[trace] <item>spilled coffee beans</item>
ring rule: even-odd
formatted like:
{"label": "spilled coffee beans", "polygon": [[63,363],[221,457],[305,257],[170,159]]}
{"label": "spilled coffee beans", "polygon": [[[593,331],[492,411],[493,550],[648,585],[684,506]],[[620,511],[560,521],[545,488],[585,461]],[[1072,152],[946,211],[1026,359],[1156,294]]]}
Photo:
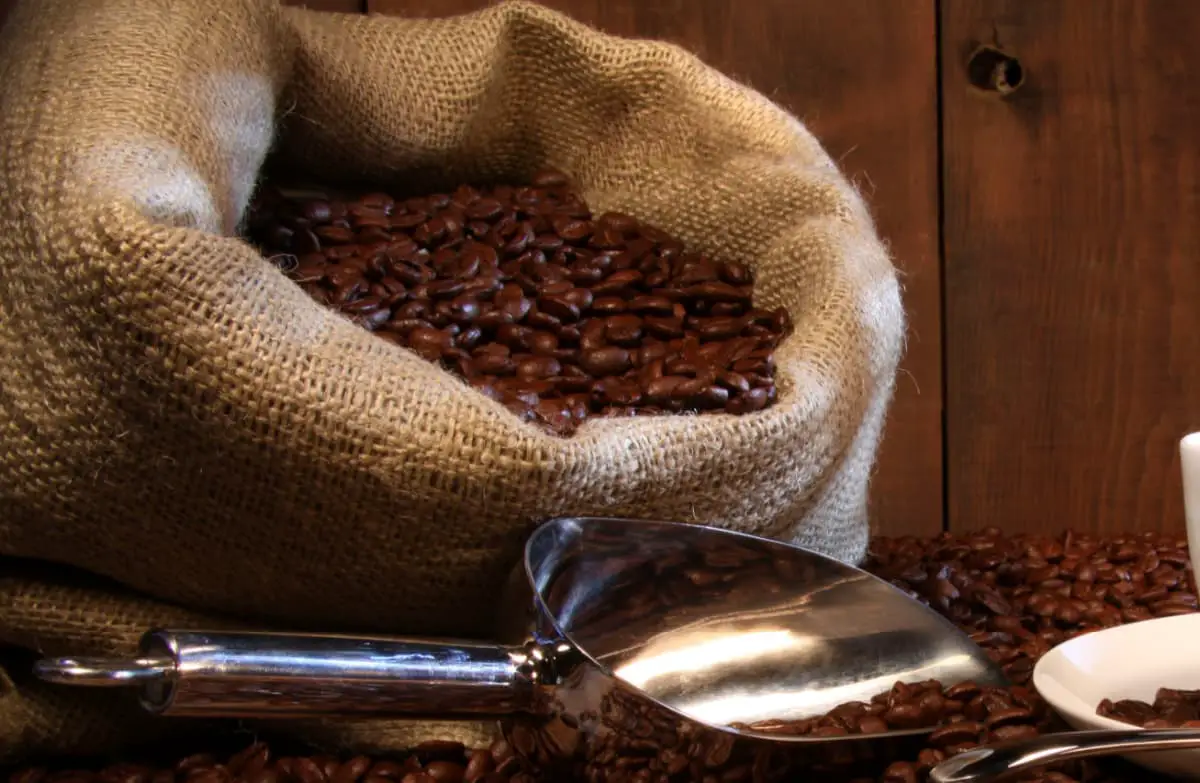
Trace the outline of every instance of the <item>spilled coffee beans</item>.
{"label": "spilled coffee beans", "polygon": [[[69,763],[60,771],[29,767],[12,774],[11,783],[228,783],[533,783],[541,781],[603,783],[782,783],[796,779],[821,783],[923,783],[933,765],[980,744],[1067,730],[1028,683],[1034,661],[1053,645],[1082,633],[1147,618],[1195,611],[1196,593],[1184,536],[1148,533],[1104,539],[1072,533],[1055,536],[1005,536],[993,529],[970,535],[943,534],[930,538],[875,538],[871,543],[867,569],[907,590],[969,632],[1018,682],[1007,689],[932,682],[898,685],[868,701],[842,705],[822,717],[806,721],[756,724],[757,731],[809,735],[875,734],[920,723],[932,727],[927,735],[812,745],[749,745],[730,742],[730,735],[659,718],[643,701],[613,690],[598,716],[606,732],[569,771],[535,768],[514,754],[510,742],[498,741],[490,749],[470,750],[457,743],[433,743],[392,759],[273,756],[267,747],[259,744],[223,762],[209,755],[191,757],[171,768],[123,764],[92,772]],[[1112,758],[1044,768],[1019,779],[1027,783],[1144,783],[1158,778]],[[1163,689],[1152,705],[1121,701],[1100,708],[1139,726],[1162,720],[1185,726],[1197,704],[1196,692]],[[717,559],[700,557],[685,565],[692,579],[703,582],[725,567],[734,568],[745,558]],[[618,593],[616,611],[640,611],[657,597]],[[553,738],[514,732],[510,738],[526,755],[538,756],[537,744]]]}
{"label": "spilled coffee beans", "polygon": [[627,215],[610,212],[595,217],[561,172],[541,171],[528,186],[460,187],[452,193],[402,199],[383,193],[348,195],[265,187],[257,196],[247,219],[249,238],[315,300],[340,312],[367,330],[446,368],[523,419],[568,436],[588,417],[717,412],[744,414],[764,409],[776,400],[773,352],[792,327],[786,309],[766,310],[753,305],[753,272],[740,262],[718,262],[685,248],[678,240]]}
{"label": "spilled coffee beans", "polygon": [[537,780],[525,767],[506,741],[498,740],[486,749],[471,750],[456,742],[429,742],[397,759],[373,759],[363,755],[341,759],[330,756],[293,756],[277,754],[266,743],[256,742],[224,760],[208,752],[187,756],[168,768],[132,763],[115,764],[94,772],[74,768],[57,771],[36,767],[17,771],[10,776],[9,783],[533,783]]}
{"label": "spilled coffee beans", "polygon": [[977,685],[970,682],[947,686],[935,680],[911,684],[897,683],[889,690],[874,697],[868,702],[851,702],[840,705],[822,717],[796,721],[769,721],[733,726],[762,733],[793,736],[836,737],[858,734],[864,735],[936,727],[929,742],[936,749],[970,747],[996,740],[1038,735],[1038,724],[1044,725],[1048,713],[1043,703],[1030,689],[1019,686],[1010,689]]}
{"label": "spilled coffee beans", "polygon": [[1005,537],[996,528],[966,536],[943,535],[924,540],[911,537],[873,540],[868,569],[922,600],[959,625],[1000,664],[1009,679],[1020,686],[1029,683],[1035,661],[1055,645],[1085,633],[1130,622],[1193,612],[1197,610],[1197,596],[1188,558],[1186,536],[1152,533],[1121,536],[1106,540],[1069,532],[1059,537],[1019,536]]}

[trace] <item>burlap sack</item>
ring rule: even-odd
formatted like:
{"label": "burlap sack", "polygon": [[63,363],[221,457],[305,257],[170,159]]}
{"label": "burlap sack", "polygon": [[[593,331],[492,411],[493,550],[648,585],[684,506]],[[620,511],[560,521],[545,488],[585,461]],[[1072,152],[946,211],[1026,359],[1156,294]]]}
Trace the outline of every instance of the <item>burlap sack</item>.
{"label": "burlap sack", "polygon": [[[479,636],[487,632],[495,592],[535,522],[557,514],[617,514],[709,523],[793,541],[853,561],[865,551],[867,484],[902,345],[903,321],[897,278],[860,197],[801,123],[769,101],[669,45],[607,37],[535,5],[518,1],[443,22],[325,15],[278,7],[270,0],[27,0],[14,14],[0,47],[0,553],[24,562],[0,581],[0,643],[9,644],[12,679],[0,697],[0,747],[12,754],[111,748],[148,729],[127,697],[63,692],[29,684],[21,648],[53,654],[128,651],[137,633],[150,624],[214,624]],[[269,149],[286,163],[324,180],[367,181],[418,190],[495,176],[523,177],[545,162],[574,174],[593,207],[633,213],[720,257],[744,259],[757,269],[761,303],[790,308],[797,330],[778,350],[779,403],[758,415],[596,420],[568,440],[542,433],[430,364],[321,308],[235,236],[240,218]],[[406,726],[307,726],[327,742],[404,741]],[[115,580],[96,585],[60,566]]]}

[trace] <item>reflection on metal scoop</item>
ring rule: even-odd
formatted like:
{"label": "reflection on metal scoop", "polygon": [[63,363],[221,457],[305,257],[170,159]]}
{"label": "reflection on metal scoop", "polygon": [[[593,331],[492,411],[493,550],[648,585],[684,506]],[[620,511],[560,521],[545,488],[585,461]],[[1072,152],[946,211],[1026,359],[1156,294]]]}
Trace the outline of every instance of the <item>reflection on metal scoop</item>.
{"label": "reflection on metal scoop", "polygon": [[[798,547],[709,527],[611,518],[563,518],[541,525],[527,542],[523,566],[516,573],[499,634],[510,645],[400,638],[192,631],[148,632],[136,660],[46,659],[36,665],[40,678],[66,684],[139,687],[143,707],[166,716],[279,717],[322,715],[506,716],[508,729],[553,734],[553,741],[513,744],[536,748],[540,763],[583,753],[632,711],[643,718],[718,738],[722,742],[810,745],[843,738],[793,736],[733,728],[729,725],[819,717],[842,703],[868,699],[897,683],[930,680],[1002,685],[1005,679],[981,650],[947,620],[893,586],[861,570]],[[865,737],[922,734],[928,728]]]}
{"label": "reflection on metal scoop", "polygon": [[1097,730],[1052,734],[968,750],[941,763],[932,769],[930,775],[930,783],[998,783],[1049,765],[1078,759],[1154,751],[1200,748],[1200,729],[1163,729],[1149,730],[1132,728],[1128,730]]}

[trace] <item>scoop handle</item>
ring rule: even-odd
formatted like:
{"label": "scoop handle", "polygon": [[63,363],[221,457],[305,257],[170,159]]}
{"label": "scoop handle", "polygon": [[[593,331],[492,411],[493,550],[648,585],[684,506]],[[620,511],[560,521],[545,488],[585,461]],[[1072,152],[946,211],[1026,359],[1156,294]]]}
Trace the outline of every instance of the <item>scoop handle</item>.
{"label": "scoop handle", "polygon": [[1194,748],[1200,747],[1200,729],[1131,729],[1070,732],[1053,734],[973,749],[959,754],[934,767],[930,773],[930,783],[987,783],[1006,780],[1039,767],[1082,758],[1151,751]]}
{"label": "scoop handle", "polygon": [[470,716],[501,716],[529,708],[536,663],[525,649],[473,642],[384,637],[361,637],[336,635],[154,630],[143,636],[138,655],[129,659],[93,658],[44,659],[35,663],[35,674],[42,680],[60,684],[99,687],[135,686],[145,710],[167,716],[227,718],[269,717],[280,718],[322,715]]}

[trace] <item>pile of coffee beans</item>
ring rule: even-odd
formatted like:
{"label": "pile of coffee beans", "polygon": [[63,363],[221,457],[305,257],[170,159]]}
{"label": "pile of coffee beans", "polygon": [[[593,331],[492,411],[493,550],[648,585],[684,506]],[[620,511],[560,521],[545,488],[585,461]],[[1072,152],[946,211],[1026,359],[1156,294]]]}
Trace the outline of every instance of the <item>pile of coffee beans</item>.
{"label": "pile of coffee beans", "polygon": [[1037,736],[1039,726],[1046,728],[1048,712],[1044,704],[1030,689],[1020,686],[1009,688],[982,686],[969,682],[947,686],[935,680],[912,684],[897,683],[889,691],[877,695],[868,702],[851,702],[838,706],[825,716],[797,721],[766,721],[732,726],[769,734],[821,737],[838,737],[859,734],[875,734],[937,726],[929,740],[933,748],[954,753],[964,747],[973,747],[990,742]]}
{"label": "pile of coffee beans", "polygon": [[[936,763],[978,745],[1067,730],[1028,683],[1034,661],[1052,646],[1075,636],[1126,622],[1196,611],[1196,588],[1183,535],[1142,534],[1103,539],[1071,533],[1058,536],[1004,536],[994,529],[975,534],[874,539],[867,567],[959,623],[1015,681],[1009,688],[930,682],[897,685],[867,702],[842,705],[821,718],[791,723],[755,724],[756,731],[834,737],[937,724],[929,735],[798,746],[783,751],[766,744],[755,748],[730,742],[730,735],[667,720],[618,690],[607,697],[600,714],[608,733],[591,745],[572,775],[530,767],[518,757],[537,757],[536,738],[516,730],[509,736],[522,752],[515,755],[506,741],[474,752],[454,743],[435,743],[391,759],[273,756],[259,744],[224,762],[198,755],[166,769],[125,764],[98,771],[28,769],[14,773],[12,783],[484,783],[580,780],[589,783],[770,783],[801,779],[823,783],[922,783]],[[1123,701],[1101,706],[1101,712],[1138,725],[1187,725],[1195,719],[1200,693],[1163,689],[1153,705]],[[1157,780],[1152,774],[1114,759],[1067,763],[1022,778],[1028,783],[1126,783]]]}
{"label": "pile of coffee beans", "polygon": [[497,740],[489,748],[470,751],[458,742],[429,742],[398,759],[373,759],[363,755],[342,759],[329,756],[293,756],[277,754],[264,742],[255,742],[232,756],[222,759],[211,753],[201,753],[188,756],[168,767],[131,763],[119,763],[98,770],[70,769],[55,771],[40,766],[14,771],[8,783],[235,783],[415,783],[536,783],[537,778],[527,771],[506,740]]}
{"label": "pile of coffee beans", "polygon": [[1160,688],[1157,692],[1153,704],[1138,700],[1123,699],[1115,701],[1108,699],[1102,700],[1097,709],[1098,715],[1145,728],[1200,728],[1200,691]]}
{"label": "pile of coffee beans", "polygon": [[661,721],[640,702],[617,697],[603,716],[605,725],[613,731],[590,754],[579,777],[591,783],[620,780],[679,780],[782,781],[800,779],[830,783],[885,781],[889,783],[914,783],[925,779],[930,768],[959,752],[992,742],[1029,738],[1057,727],[1043,700],[1021,685],[1010,688],[984,687],[968,683],[947,687],[935,681],[898,685],[866,702],[842,704],[823,717],[800,721],[767,721],[733,726],[770,734],[832,738],[935,726],[928,736],[876,739],[872,743],[834,743],[823,745],[749,746],[733,743],[727,735]]}
{"label": "pile of coffee beans", "polygon": [[959,625],[1000,664],[1012,683],[1028,685],[1036,660],[1053,646],[1084,633],[1129,622],[1197,611],[1197,592],[1189,564],[1186,536],[1149,533],[1116,537],[1106,540],[1069,532],[1059,537],[1022,536],[1005,537],[993,528],[967,537],[943,534],[932,539],[902,538],[873,541],[868,569],[919,598]]}
{"label": "pile of coffee beans", "polygon": [[773,352],[792,327],[786,309],[765,310],[753,306],[753,272],[741,262],[718,262],[688,249],[671,235],[615,211],[595,216],[562,172],[540,171],[527,186],[460,187],[451,193],[402,198],[379,192],[360,194],[264,187],[257,195],[247,218],[248,237],[315,300],[344,314],[364,328],[450,370],[521,417],[562,435],[570,434],[589,416],[622,416],[672,412],[745,414],[763,409],[776,400]]}

